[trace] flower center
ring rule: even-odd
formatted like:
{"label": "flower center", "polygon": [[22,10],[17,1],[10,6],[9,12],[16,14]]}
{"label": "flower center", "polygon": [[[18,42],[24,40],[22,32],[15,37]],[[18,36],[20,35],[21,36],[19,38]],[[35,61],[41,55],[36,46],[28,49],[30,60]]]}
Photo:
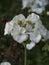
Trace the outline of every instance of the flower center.
{"label": "flower center", "polygon": [[27,24],[31,25],[34,30],[35,27],[35,23],[32,23],[31,21],[27,21],[26,20]]}
{"label": "flower center", "polygon": [[31,25],[32,29],[36,28],[35,27],[35,23],[33,23],[30,21],[22,22],[20,19],[18,22],[18,25],[20,25],[20,27],[24,27],[25,29],[26,25]]}
{"label": "flower center", "polygon": [[18,21],[18,25],[20,25],[20,27],[26,27],[26,24],[20,20]]}

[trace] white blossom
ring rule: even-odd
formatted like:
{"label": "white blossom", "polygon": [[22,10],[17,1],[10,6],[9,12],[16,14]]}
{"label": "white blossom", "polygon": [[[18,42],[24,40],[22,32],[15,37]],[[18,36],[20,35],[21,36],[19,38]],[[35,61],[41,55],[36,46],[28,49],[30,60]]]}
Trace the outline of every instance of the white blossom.
{"label": "white blossom", "polygon": [[1,62],[1,64],[0,65],[11,65],[11,63],[7,62]]}
{"label": "white blossom", "polygon": [[[47,30],[43,25],[41,21],[39,16],[33,13],[31,14],[26,18],[25,17],[25,16],[21,14],[17,15],[13,18],[11,22],[5,23],[9,25],[5,25],[5,30],[4,34],[6,35],[7,34],[11,34],[11,35],[15,41],[17,41],[19,43],[24,43],[26,41],[28,42],[26,43],[26,47],[28,50],[32,49],[35,45],[35,44],[40,42],[38,41],[40,41],[42,37],[46,39],[48,39],[49,39],[49,35],[48,37],[49,32],[47,32]],[[29,43],[27,40],[31,40],[30,41]],[[9,24],[10,23],[12,24]],[[46,37],[47,37],[48,38],[46,38]],[[28,39],[28,38],[29,38],[30,39]]]}
{"label": "white blossom", "polygon": [[30,7],[29,11],[30,13],[30,11],[35,12],[39,14],[40,14],[45,10],[45,6],[48,4],[48,0],[22,0],[22,9],[27,8],[25,7]]}

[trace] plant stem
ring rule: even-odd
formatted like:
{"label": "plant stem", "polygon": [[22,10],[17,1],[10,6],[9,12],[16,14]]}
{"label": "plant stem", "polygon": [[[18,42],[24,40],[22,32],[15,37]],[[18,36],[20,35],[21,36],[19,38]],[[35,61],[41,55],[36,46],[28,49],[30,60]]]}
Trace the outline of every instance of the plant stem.
{"label": "plant stem", "polygon": [[26,65],[26,43],[25,45],[25,52],[24,61],[24,65]]}

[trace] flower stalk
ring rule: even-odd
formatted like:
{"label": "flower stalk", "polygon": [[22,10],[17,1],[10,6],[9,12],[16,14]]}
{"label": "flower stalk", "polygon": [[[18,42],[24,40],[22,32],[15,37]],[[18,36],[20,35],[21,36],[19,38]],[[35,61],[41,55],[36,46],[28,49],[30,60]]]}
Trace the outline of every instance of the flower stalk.
{"label": "flower stalk", "polygon": [[26,52],[26,43],[25,45],[25,49],[24,56],[25,54],[24,59],[24,65],[26,65],[26,59],[27,61]]}

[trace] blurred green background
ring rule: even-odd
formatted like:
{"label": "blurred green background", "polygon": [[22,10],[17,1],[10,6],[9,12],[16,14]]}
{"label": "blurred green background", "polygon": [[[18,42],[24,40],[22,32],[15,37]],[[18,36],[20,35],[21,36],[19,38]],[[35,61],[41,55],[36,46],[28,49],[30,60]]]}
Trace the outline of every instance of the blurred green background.
{"label": "blurred green background", "polygon": [[[26,18],[28,14],[29,15],[31,13],[28,13],[28,9],[30,8],[24,8],[26,9],[22,10],[22,0],[0,0],[0,63],[3,61],[8,61],[13,65],[24,65],[24,49],[23,45],[18,43],[14,41],[12,37],[9,35],[4,36],[4,32],[5,24],[6,21],[10,21],[15,15],[20,14],[21,14],[21,13],[25,15]],[[37,44],[36,45],[33,49],[29,51],[28,49],[27,51],[27,65],[49,65],[49,40],[45,41],[42,41],[42,40]],[[46,9],[43,13],[39,15],[41,19],[44,26],[49,30],[49,17],[46,13],[48,10],[49,12],[49,4],[48,6],[47,4]]]}

